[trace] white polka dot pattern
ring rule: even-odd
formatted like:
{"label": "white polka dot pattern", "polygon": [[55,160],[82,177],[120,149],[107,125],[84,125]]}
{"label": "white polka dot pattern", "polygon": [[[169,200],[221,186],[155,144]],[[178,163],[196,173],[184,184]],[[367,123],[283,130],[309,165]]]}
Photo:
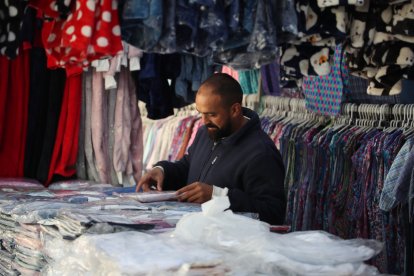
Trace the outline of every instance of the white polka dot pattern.
{"label": "white polka dot pattern", "polygon": [[83,26],[81,29],[82,36],[83,34],[86,37],[91,37],[92,31],[92,30],[90,26]]}
{"label": "white polka dot pattern", "polygon": [[91,11],[95,11],[95,1],[91,0],[87,0],[86,4],[87,8]]}
{"label": "white polka dot pattern", "polygon": [[73,34],[75,30],[75,27],[73,26],[71,26],[67,28],[66,33],[69,35]]}
{"label": "white polka dot pattern", "polygon": [[12,6],[10,6],[9,9],[9,15],[12,17],[16,17],[18,15],[18,11],[16,7]]}
{"label": "white polka dot pattern", "polygon": [[114,26],[112,30],[113,35],[118,36],[122,35],[121,34],[120,26],[118,25],[116,26]]}
{"label": "white polka dot pattern", "polygon": [[103,37],[99,37],[97,40],[97,42],[98,46],[103,47],[104,47],[108,46],[108,42],[107,38]]}
{"label": "white polka dot pattern", "polygon": [[16,37],[15,33],[11,31],[10,31],[8,35],[8,41],[10,42],[15,41]]}
{"label": "white polka dot pattern", "polygon": [[49,36],[47,41],[50,42],[51,42],[55,41],[56,37],[56,34],[55,33],[51,33]]}
{"label": "white polka dot pattern", "polygon": [[[43,31],[46,38],[43,42],[47,51],[48,61],[48,65],[58,67],[64,67],[70,64],[71,68],[74,66],[88,66],[92,60],[115,55],[122,50],[121,31],[119,24],[117,5],[117,0],[41,0],[46,3],[44,8],[48,10],[49,16],[52,14],[53,21],[44,21]],[[61,17],[56,13],[51,12],[52,7],[56,10],[56,3],[66,4],[71,2],[76,3],[76,9],[69,13],[67,17]],[[59,5],[59,9],[63,5]]]}
{"label": "white polka dot pattern", "polygon": [[111,22],[111,13],[107,11],[104,11],[102,14],[102,20],[106,22]]}

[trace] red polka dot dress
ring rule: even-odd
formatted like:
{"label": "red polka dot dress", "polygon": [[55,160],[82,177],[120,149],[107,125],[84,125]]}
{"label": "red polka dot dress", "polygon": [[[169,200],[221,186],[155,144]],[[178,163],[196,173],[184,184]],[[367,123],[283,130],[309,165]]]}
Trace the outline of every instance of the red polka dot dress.
{"label": "red polka dot dress", "polygon": [[80,73],[83,66],[89,66],[90,62],[103,57],[114,56],[120,51],[122,51],[121,35],[117,10],[117,0],[76,0],[66,20],[56,17],[52,20],[45,20],[42,37],[48,58],[48,67],[67,67],[69,75],[73,73]]}

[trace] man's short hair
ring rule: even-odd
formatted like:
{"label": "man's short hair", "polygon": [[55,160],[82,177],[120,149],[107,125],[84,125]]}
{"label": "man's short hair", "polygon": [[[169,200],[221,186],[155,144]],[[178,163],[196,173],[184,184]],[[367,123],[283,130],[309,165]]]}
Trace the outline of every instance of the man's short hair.
{"label": "man's short hair", "polygon": [[229,75],[225,73],[215,73],[204,81],[201,85],[205,85],[211,87],[212,87],[212,92],[221,96],[225,105],[229,107],[235,103],[239,103],[242,104],[243,94],[242,89],[238,81]]}

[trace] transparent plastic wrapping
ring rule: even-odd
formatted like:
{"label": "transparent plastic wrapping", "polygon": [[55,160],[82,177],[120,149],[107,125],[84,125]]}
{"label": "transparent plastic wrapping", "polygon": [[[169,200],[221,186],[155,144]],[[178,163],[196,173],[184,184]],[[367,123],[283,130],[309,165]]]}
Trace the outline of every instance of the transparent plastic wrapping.
{"label": "transparent plastic wrapping", "polygon": [[172,235],[177,238],[195,243],[201,243],[225,251],[233,256],[226,260],[235,275],[265,274],[280,275],[378,275],[378,270],[374,267],[364,264],[364,261],[370,259],[382,250],[382,245],[379,241],[361,239],[343,240],[335,236],[322,231],[312,231],[296,232],[289,234],[282,234],[270,233],[268,224],[234,214],[230,211],[225,211],[230,205],[227,197],[215,198],[202,205],[202,213],[194,213],[184,216],[178,223]]}
{"label": "transparent plastic wrapping", "polygon": [[28,191],[41,190],[46,188],[38,181],[32,179],[22,178],[0,178],[0,192],[5,192],[22,191],[20,192]]}
{"label": "transparent plastic wrapping", "polygon": [[27,178],[0,178],[0,187],[3,187],[11,185],[23,187],[40,187],[44,188],[42,184],[36,180]]}
{"label": "transparent plastic wrapping", "polygon": [[[283,251],[284,255],[293,260],[305,262],[311,264],[322,264],[333,265],[337,264],[358,262],[368,260],[382,251],[383,247],[382,243],[374,240],[362,239],[357,239],[343,240],[333,235],[323,231],[300,231],[282,235],[270,235],[268,240],[269,249]],[[315,248],[318,248],[317,254],[315,254]]]}
{"label": "transparent plastic wrapping", "polygon": [[92,181],[76,180],[70,180],[68,181],[61,181],[53,183],[48,187],[51,190],[102,190],[108,188],[113,188],[112,184],[98,183]]}
{"label": "transparent plastic wrapping", "polygon": [[269,232],[269,224],[248,218],[244,216],[238,215],[229,210],[225,211],[230,205],[228,197],[215,197],[202,205],[202,213],[193,213],[185,215],[177,224],[173,235],[181,239],[205,243],[215,247],[227,247],[231,248],[240,246],[259,236],[265,237]]}
{"label": "transparent plastic wrapping", "polygon": [[55,261],[42,270],[43,275],[148,275],[146,274],[158,275],[162,272],[173,271],[179,269],[182,265],[186,264],[198,266],[214,266],[221,263],[222,254],[216,251],[193,244],[183,243],[170,238],[166,236],[154,236],[139,232],[120,232],[120,233],[96,235],[84,235],[66,246],[60,246],[59,256],[55,254]]}
{"label": "transparent plastic wrapping", "polygon": [[166,201],[175,200],[177,199],[177,195],[175,191],[149,191],[151,192],[130,193],[122,194],[118,194],[119,197],[135,199],[141,202],[147,203],[148,202],[155,202]]}

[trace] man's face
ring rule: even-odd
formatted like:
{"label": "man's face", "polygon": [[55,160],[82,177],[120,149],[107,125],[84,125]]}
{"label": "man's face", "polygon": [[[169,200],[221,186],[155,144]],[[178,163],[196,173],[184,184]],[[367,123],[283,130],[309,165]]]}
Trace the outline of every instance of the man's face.
{"label": "man's face", "polygon": [[229,136],[232,132],[231,108],[224,105],[220,96],[212,93],[205,90],[207,89],[200,88],[200,90],[197,94],[196,99],[196,108],[201,114],[204,125],[207,127],[209,137],[214,141],[216,141],[224,137]]}

